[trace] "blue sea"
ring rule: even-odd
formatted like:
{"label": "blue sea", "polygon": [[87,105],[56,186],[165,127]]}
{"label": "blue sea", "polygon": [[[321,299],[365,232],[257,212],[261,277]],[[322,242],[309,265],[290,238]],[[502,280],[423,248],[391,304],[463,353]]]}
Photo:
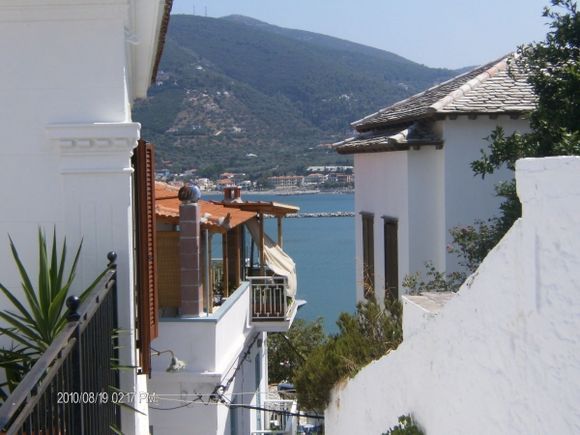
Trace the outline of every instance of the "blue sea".
{"label": "blue sea", "polygon": [[[293,258],[297,266],[298,282],[297,298],[306,300],[307,304],[300,309],[297,317],[309,320],[313,320],[319,317],[323,318],[326,331],[331,334],[337,332],[336,321],[341,312],[353,312],[355,307],[354,217],[325,217],[323,218],[288,218],[283,221],[284,250]],[[339,194],[329,194],[321,193],[298,195],[259,195],[243,194],[241,198],[251,200],[274,201],[298,206],[302,212],[354,211],[354,197],[353,193]],[[275,219],[267,219],[266,224],[266,231],[275,241],[277,232]],[[222,199],[213,195],[207,195],[203,199]]]}

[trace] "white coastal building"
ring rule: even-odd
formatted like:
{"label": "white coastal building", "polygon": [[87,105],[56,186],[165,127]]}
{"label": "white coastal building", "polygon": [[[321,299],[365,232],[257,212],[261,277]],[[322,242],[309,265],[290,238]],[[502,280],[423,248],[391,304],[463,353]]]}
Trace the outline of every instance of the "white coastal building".
{"label": "white coastal building", "polygon": [[[107,0],[3,0],[0,4],[0,44],[3,60],[0,69],[0,124],[4,142],[0,149],[0,196],[4,205],[0,217],[0,282],[10,289],[20,290],[20,277],[10,254],[8,236],[12,237],[24,263],[35,276],[38,259],[37,231],[40,226],[50,235],[54,227],[60,240],[66,236],[70,250],[84,240],[76,280],[70,293],[76,294],[85,287],[106,267],[108,251],[117,252],[117,274],[119,327],[127,332],[122,339],[120,357],[122,365],[140,367],[136,322],[136,293],[140,292],[135,279],[134,195],[136,191],[131,158],[140,137],[140,124],[131,121],[131,105],[135,99],[145,97],[159,61],[172,0]],[[147,405],[138,405],[145,414],[123,410],[121,425],[124,434],[148,433]],[[127,392],[147,392],[145,375],[138,375],[138,368],[121,372],[120,388]],[[7,300],[0,297],[0,308],[8,308]]]}
{"label": "white coastal building", "polygon": [[407,274],[423,270],[426,262],[431,261],[438,270],[451,272],[459,269],[455,255],[448,253],[446,247],[450,240],[449,230],[458,225],[470,225],[477,219],[484,220],[497,214],[499,202],[493,186],[507,174],[501,171],[484,179],[474,176],[470,163],[480,157],[480,151],[489,145],[485,139],[499,125],[508,133],[528,130],[527,114],[534,108],[535,98],[524,77],[509,74],[507,60],[501,59],[473,70],[379,111],[351,124],[356,129],[356,136],[337,144],[339,154],[354,154],[355,192],[357,301],[363,298],[365,288],[374,288],[378,299],[382,300],[385,290],[397,295],[401,292],[401,282]]}
{"label": "white coastal building", "polygon": [[[151,425],[155,434],[293,434],[296,429],[295,402],[271,397],[268,391],[268,363],[267,332],[286,332],[291,325],[301,302],[296,299],[297,283],[294,261],[282,251],[282,218],[288,213],[296,213],[298,207],[262,201],[252,202],[241,200],[239,187],[229,187],[224,190],[224,201],[204,201],[188,202],[177,188],[156,182],[156,206],[158,295],[160,314],[158,337],[152,343],[153,354],[150,387],[161,400],[149,405]],[[278,237],[276,243],[264,233],[264,214],[278,217]]]}

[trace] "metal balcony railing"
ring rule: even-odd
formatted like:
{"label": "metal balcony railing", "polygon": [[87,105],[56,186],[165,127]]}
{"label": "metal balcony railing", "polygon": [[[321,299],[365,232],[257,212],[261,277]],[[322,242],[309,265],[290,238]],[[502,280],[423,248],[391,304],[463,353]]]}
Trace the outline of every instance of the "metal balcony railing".
{"label": "metal balcony railing", "polygon": [[250,276],[249,279],[251,286],[251,310],[253,321],[281,320],[286,319],[290,305],[294,302],[288,295],[287,288],[288,290],[287,278],[282,276]]}
{"label": "metal balcony railing", "polygon": [[116,278],[115,253],[109,253],[109,272],[79,307],[78,300],[67,299],[69,322],[0,408],[0,434],[103,434],[114,433],[113,427],[120,429],[120,408],[114,402],[113,394],[119,385],[119,372],[112,367],[118,360]]}
{"label": "metal balcony railing", "polygon": [[296,411],[296,402],[292,400],[266,400],[263,404],[264,410],[258,412],[263,412],[263,421],[266,423],[267,427],[263,428],[258,428],[252,432],[252,435],[287,435],[296,433],[297,424],[297,419],[295,415]]}

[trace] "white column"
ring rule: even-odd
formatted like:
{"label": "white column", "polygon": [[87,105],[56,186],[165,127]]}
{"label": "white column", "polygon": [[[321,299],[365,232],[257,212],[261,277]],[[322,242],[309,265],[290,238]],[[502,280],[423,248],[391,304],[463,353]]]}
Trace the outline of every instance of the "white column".
{"label": "white column", "polygon": [[[48,139],[59,149],[63,188],[64,206],[62,210],[66,233],[73,247],[83,239],[83,245],[74,293],[78,293],[90,283],[106,266],[106,256],[109,251],[117,252],[118,278],[118,309],[119,327],[122,331],[120,343],[121,365],[134,366],[138,364],[136,358],[133,235],[132,175],[131,156],[139,135],[140,123],[93,123],[85,124],[52,125],[47,128]],[[132,391],[137,388],[136,370],[122,370],[120,375],[122,391]],[[134,433],[139,413],[132,411],[122,411],[122,427],[124,433]]]}

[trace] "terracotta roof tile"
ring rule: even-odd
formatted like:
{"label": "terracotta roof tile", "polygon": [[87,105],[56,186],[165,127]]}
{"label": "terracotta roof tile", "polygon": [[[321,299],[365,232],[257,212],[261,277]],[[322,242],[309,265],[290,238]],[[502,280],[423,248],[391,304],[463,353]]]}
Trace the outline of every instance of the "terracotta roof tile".
{"label": "terracotta roof tile", "polygon": [[[205,222],[202,223],[202,228],[206,228],[213,232],[223,232],[228,229],[235,227],[255,217],[257,213],[244,211],[233,208],[227,208],[220,204],[208,201],[200,200],[199,203],[201,207],[200,213]],[[177,196],[179,188],[162,182],[155,182],[155,211],[157,216],[165,218],[175,223],[178,223],[180,202]],[[222,226],[219,222],[225,222]]]}

